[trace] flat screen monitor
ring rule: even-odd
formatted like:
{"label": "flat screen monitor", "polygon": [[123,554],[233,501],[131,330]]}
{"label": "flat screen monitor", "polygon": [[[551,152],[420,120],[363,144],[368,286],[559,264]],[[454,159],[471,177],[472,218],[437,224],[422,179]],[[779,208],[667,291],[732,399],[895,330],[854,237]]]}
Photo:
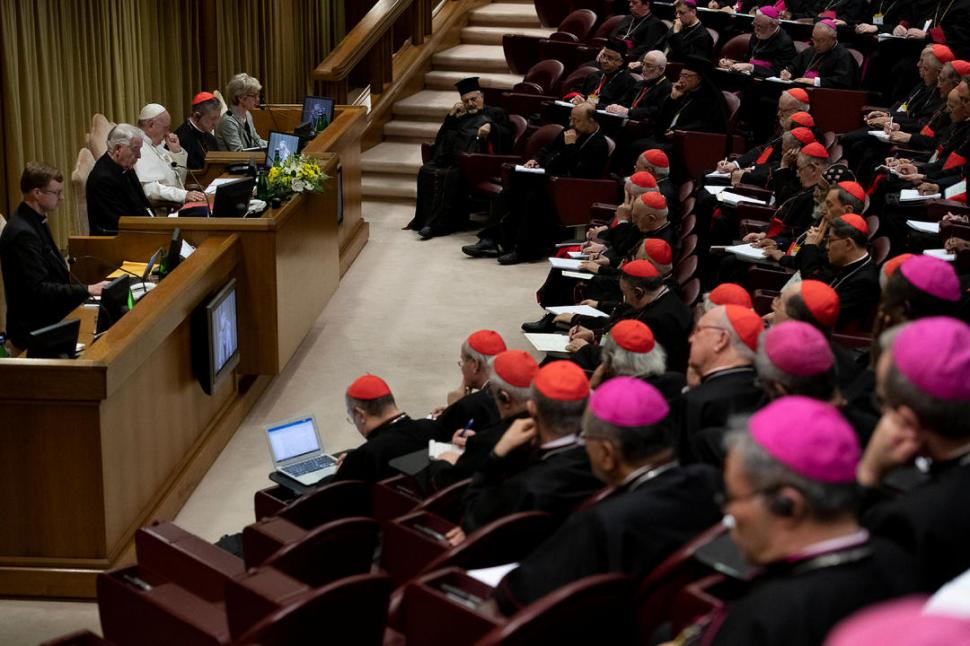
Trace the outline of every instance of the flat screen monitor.
{"label": "flat screen monitor", "polygon": [[96,334],[104,333],[129,311],[131,305],[130,276],[124,275],[115,279],[102,290],[96,325]]}
{"label": "flat screen monitor", "polygon": [[72,319],[32,331],[29,335],[28,346],[28,357],[34,358],[70,359],[76,357],[76,349],[80,327],[80,319]]}
{"label": "flat screen monitor", "polygon": [[205,393],[211,394],[214,388],[239,362],[236,279],[231,279],[225,286],[199,306],[193,317],[193,366],[198,380]]}
{"label": "flat screen monitor", "polygon": [[147,282],[150,278],[153,270],[158,263],[164,250],[160,248],[152,255],[141,278],[141,283]]}
{"label": "flat screen monitor", "polygon": [[300,139],[299,135],[277,131],[271,131],[268,143],[266,158],[266,167],[269,168],[276,162],[277,154],[280,161],[285,162],[290,156],[299,152],[300,146]]}
{"label": "flat screen monitor", "polygon": [[176,227],[173,231],[168,250],[164,259],[164,275],[166,276],[172,272],[182,261],[181,253],[183,240],[182,234],[180,228]]}
{"label": "flat screen monitor", "polygon": [[212,212],[212,217],[245,217],[249,207],[255,185],[255,178],[243,178],[238,180],[221,184],[217,187]]}
{"label": "flat screen monitor", "polygon": [[310,122],[315,126],[320,115],[325,115],[328,123],[333,122],[334,108],[334,99],[328,97],[306,96],[304,99],[301,123],[305,123]]}

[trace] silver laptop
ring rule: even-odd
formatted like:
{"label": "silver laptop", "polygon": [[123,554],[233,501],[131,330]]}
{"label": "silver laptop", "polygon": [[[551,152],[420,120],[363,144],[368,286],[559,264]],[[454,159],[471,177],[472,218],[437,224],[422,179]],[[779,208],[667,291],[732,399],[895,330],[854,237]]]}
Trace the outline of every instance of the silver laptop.
{"label": "silver laptop", "polygon": [[306,416],[264,427],[274,463],[275,469],[307,486],[315,484],[322,479],[335,473],[337,469],[337,459],[323,452],[315,421],[312,416]]}

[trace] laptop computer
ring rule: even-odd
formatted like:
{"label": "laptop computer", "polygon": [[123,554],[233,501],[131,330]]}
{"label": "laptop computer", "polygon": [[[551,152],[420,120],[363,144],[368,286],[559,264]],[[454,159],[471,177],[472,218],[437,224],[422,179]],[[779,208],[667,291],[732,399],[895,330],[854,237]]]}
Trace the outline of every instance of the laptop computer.
{"label": "laptop computer", "polygon": [[305,416],[264,427],[276,470],[306,486],[310,486],[335,473],[337,469],[337,459],[323,452],[314,416]]}

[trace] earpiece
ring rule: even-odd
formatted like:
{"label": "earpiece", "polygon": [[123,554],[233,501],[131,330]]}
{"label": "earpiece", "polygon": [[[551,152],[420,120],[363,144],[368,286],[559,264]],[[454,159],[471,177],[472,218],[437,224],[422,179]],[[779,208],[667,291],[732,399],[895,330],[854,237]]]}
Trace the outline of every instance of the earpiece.
{"label": "earpiece", "polygon": [[794,515],[795,502],[790,497],[783,495],[779,495],[772,498],[769,504],[769,510],[775,515],[781,517],[790,517]]}

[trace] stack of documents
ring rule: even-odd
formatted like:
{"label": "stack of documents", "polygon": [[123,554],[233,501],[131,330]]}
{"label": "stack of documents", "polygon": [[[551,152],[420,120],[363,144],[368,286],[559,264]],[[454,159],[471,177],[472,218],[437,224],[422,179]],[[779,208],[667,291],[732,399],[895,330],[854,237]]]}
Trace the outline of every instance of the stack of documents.
{"label": "stack of documents", "polygon": [[541,168],[535,168],[527,167],[523,165],[515,165],[514,170],[516,172],[536,174],[545,174],[545,169]]}
{"label": "stack of documents", "polygon": [[943,196],[939,193],[921,195],[917,189],[903,189],[900,193],[899,202],[912,202],[927,201],[940,198]]}
{"label": "stack of documents", "polygon": [[926,249],[922,254],[930,256],[949,262],[956,260],[956,255],[952,253],[948,253],[945,249]]}
{"label": "stack of documents", "polygon": [[523,333],[527,340],[534,346],[536,350],[543,352],[567,352],[566,347],[570,340],[568,335],[551,333]]}
{"label": "stack of documents", "polygon": [[907,220],[906,223],[909,227],[917,231],[930,234],[938,234],[940,230],[940,226],[939,222],[927,222],[912,220]]}
{"label": "stack of documents", "polygon": [[594,317],[608,317],[608,314],[590,306],[586,305],[575,305],[571,306],[560,306],[546,307],[546,311],[557,315],[560,314],[575,314]]}
{"label": "stack of documents", "polygon": [[581,269],[582,261],[574,258],[564,259],[566,258],[549,257],[548,260],[550,264],[553,268],[567,270],[577,270]]}
{"label": "stack of documents", "polygon": [[741,202],[746,202],[759,205],[765,205],[768,203],[762,200],[735,193],[726,190],[724,191],[720,191],[717,196],[720,201],[730,205],[736,205]]}
{"label": "stack of documents", "polygon": [[428,451],[430,459],[437,459],[442,454],[448,452],[457,452],[460,456],[464,451],[464,449],[454,444],[447,442],[440,442],[433,440],[429,440],[429,447]]}

